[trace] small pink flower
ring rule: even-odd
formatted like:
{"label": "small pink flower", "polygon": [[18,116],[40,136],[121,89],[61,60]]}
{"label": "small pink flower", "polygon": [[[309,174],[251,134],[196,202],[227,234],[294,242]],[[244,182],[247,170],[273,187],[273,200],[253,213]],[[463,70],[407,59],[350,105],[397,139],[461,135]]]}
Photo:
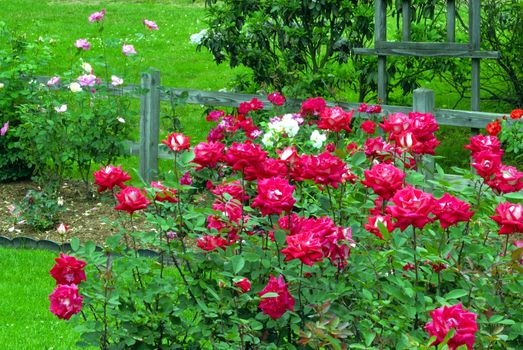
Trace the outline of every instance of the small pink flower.
{"label": "small pink flower", "polygon": [[132,55],[138,54],[137,53],[133,45],[127,44],[124,43],[122,46],[122,53],[127,56]]}
{"label": "small pink flower", "polygon": [[49,295],[50,304],[50,311],[61,319],[69,320],[71,316],[80,312],[82,307],[82,303],[83,297],[78,294],[78,287],[74,284],[70,285],[58,285],[55,289],[52,294]]}
{"label": "small pink flower", "polygon": [[285,97],[278,92],[274,92],[268,95],[268,100],[273,104],[278,106],[282,106],[285,102]]}
{"label": "small pink flower", "polygon": [[240,290],[241,290],[242,293],[246,293],[250,291],[251,287],[251,283],[250,282],[247,278],[244,278],[239,281],[234,283],[234,286]]}
{"label": "small pink flower", "polygon": [[124,81],[122,80],[124,79],[117,77],[119,76],[112,75],[111,78],[111,85],[116,87],[117,86],[122,85]]}
{"label": "small pink flower", "polygon": [[63,113],[67,111],[67,105],[65,104],[62,105],[54,108],[57,113]]}
{"label": "small pink flower", "polygon": [[189,185],[189,186],[193,184],[193,181],[191,175],[189,171],[186,171],[182,176],[180,180],[180,184],[183,185]]}
{"label": "small pink flower", "polygon": [[96,82],[96,76],[92,74],[85,74],[83,75],[82,75],[77,79],[80,85],[83,86],[94,86]]}
{"label": "small pink flower", "polygon": [[102,21],[105,15],[106,11],[105,9],[100,10],[102,11],[92,13],[89,17],[88,19],[90,23],[92,23]]}
{"label": "small pink flower", "polygon": [[48,86],[52,86],[58,84],[60,81],[60,77],[56,76],[53,77],[49,80],[48,81],[46,84]]}
{"label": "small pink flower", "polygon": [[57,227],[57,232],[61,234],[65,234],[66,232],[70,230],[70,227],[64,224],[65,223],[60,223]]}
{"label": "small pink flower", "polygon": [[146,27],[150,30],[159,30],[159,28],[157,24],[153,21],[145,19],[144,18],[143,22]]}
{"label": "small pink flower", "polygon": [[9,121],[7,121],[0,130],[0,136],[5,136],[9,128]]}
{"label": "small pink flower", "polygon": [[90,49],[91,45],[86,39],[78,39],[77,41],[76,39],[74,46],[80,49],[86,50],[86,51]]}

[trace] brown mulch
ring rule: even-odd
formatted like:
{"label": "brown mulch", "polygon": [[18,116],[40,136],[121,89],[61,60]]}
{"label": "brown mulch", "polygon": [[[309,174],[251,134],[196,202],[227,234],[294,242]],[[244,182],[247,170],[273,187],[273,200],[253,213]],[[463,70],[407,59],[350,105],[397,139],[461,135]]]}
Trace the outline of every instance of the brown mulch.
{"label": "brown mulch", "polygon": [[[83,242],[92,241],[101,246],[106,238],[116,233],[117,229],[112,225],[124,214],[113,209],[115,202],[111,194],[107,192],[102,194],[94,193],[87,197],[80,183],[67,181],[60,190],[60,196],[63,200],[63,204],[66,210],[60,214],[59,220],[71,228],[63,238],[65,242],[69,242],[72,237],[77,237]],[[18,220],[11,214],[9,208],[22,200],[29,189],[38,190],[38,186],[28,180],[24,182],[0,183],[0,235],[11,238],[23,236],[38,239],[46,239],[61,243],[62,238],[55,228],[44,231],[38,231]],[[146,229],[143,218],[139,217],[134,220],[135,227],[139,229]]]}

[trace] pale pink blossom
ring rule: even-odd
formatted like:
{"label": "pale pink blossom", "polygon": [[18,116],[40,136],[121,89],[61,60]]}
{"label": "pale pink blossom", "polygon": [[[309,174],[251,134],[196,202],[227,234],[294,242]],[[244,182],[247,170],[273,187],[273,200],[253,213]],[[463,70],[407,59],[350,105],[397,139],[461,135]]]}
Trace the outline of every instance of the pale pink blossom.
{"label": "pale pink blossom", "polygon": [[9,128],[9,121],[7,121],[0,130],[0,136],[5,136]]}
{"label": "pale pink blossom", "polygon": [[96,82],[96,76],[92,74],[85,74],[83,75],[82,75],[77,79],[80,85],[83,86],[93,86]]}
{"label": "pale pink blossom", "polygon": [[88,40],[84,39],[77,39],[75,42],[74,46],[78,48],[78,49],[89,50],[91,45]]}
{"label": "pale pink blossom", "polygon": [[63,113],[67,111],[67,105],[65,104],[62,105],[54,108],[57,113]]}
{"label": "pale pink blossom", "polygon": [[122,46],[122,53],[127,56],[132,55],[138,54],[137,53],[133,45],[127,44],[124,43]]}
{"label": "pale pink blossom", "polygon": [[48,81],[46,85],[48,86],[52,86],[58,84],[60,81],[60,77],[56,76],[55,76],[48,80]]}
{"label": "pale pink blossom", "polygon": [[106,11],[105,9],[100,10],[102,11],[92,13],[89,17],[88,19],[90,23],[92,23],[102,21],[105,15]]}
{"label": "pale pink blossom", "polygon": [[113,86],[117,86],[122,85],[124,81],[122,80],[124,79],[117,77],[119,76],[112,75],[111,78],[111,82],[112,80],[111,85]]}
{"label": "pale pink blossom", "polygon": [[150,30],[159,30],[159,28],[157,24],[153,21],[145,19],[144,18],[143,22],[146,27]]}

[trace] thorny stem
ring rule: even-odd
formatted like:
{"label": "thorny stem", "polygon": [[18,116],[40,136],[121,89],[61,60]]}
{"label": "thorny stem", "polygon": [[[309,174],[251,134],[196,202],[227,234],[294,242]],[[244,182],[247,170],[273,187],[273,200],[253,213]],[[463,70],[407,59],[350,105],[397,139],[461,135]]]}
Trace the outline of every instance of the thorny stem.
{"label": "thorny stem", "polygon": [[510,235],[506,234],[506,238],[503,251],[503,256],[506,256],[508,245],[509,240],[509,236]]}
{"label": "thorny stem", "polygon": [[419,320],[418,309],[417,311],[418,305],[418,291],[417,291],[419,284],[418,262],[417,259],[417,240],[415,227],[413,227],[413,237],[412,241],[413,249],[413,253],[415,269],[415,300],[416,312],[415,316],[414,329],[418,329]]}

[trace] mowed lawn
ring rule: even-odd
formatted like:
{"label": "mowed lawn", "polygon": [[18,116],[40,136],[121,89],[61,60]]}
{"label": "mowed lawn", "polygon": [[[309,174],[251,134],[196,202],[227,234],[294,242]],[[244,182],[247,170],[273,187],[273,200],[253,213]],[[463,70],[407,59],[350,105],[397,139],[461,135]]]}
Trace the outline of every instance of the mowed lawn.
{"label": "mowed lawn", "polygon": [[48,273],[54,264],[55,253],[46,251],[4,248],[0,248],[0,349],[13,350],[52,350],[65,350],[75,348],[75,344],[79,337],[74,331],[74,324],[60,320],[50,313],[48,297],[55,287],[55,281]]}

